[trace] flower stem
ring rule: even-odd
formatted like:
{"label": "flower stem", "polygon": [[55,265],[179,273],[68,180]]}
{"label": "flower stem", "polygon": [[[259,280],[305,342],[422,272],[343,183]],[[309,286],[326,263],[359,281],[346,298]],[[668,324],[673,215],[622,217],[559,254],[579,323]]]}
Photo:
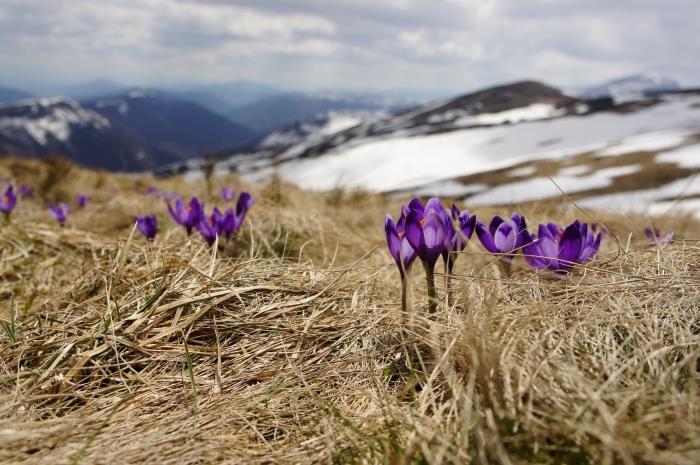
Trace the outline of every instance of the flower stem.
{"label": "flower stem", "polygon": [[402,278],[401,283],[401,308],[403,313],[406,314],[408,310],[408,294],[407,296],[408,290],[408,277],[406,276]]}
{"label": "flower stem", "polygon": [[503,260],[498,260],[497,264],[500,272],[501,276],[505,278],[510,276],[511,272],[511,262]]}
{"label": "flower stem", "polygon": [[444,265],[445,279],[445,284],[446,304],[448,308],[452,305],[451,279],[452,263],[452,258],[448,258]]}
{"label": "flower stem", "polygon": [[437,309],[437,296],[435,286],[434,274],[434,270],[426,262],[422,262],[425,270],[428,296],[429,309],[429,313],[435,313]]}

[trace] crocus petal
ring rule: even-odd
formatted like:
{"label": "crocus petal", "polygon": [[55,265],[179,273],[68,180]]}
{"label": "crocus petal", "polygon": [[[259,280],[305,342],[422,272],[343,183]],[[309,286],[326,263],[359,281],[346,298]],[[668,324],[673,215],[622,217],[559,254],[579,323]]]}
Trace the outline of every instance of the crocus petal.
{"label": "crocus petal", "polygon": [[404,236],[401,241],[399,252],[400,256],[403,261],[403,271],[408,270],[410,266],[417,256],[415,250]]}
{"label": "crocus petal", "polygon": [[167,202],[168,211],[172,219],[178,224],[183,224],[183,220],[180,212],[184,207],[181,199],[175,199],[175,208],[173,208],[170,202]]}
{"label": "crocus petal", "polygon": [[422,213],[425,209],[424,205],[421,200],[417,198],[413,198],[408,204],[407,206],[408,210],[413,210],[418,211]]}
{"label": "crocus petal", "polygon": [[398,236],[395,225],[391,216],[387,214],[385,220],[385,229],[387,245],[389,249],[391,255],[400,267],[400,258],[401,240]]}
{"label": "crocus petal", "polygon": [[476,215],[469,216],[468,210],[467,212],[466,210],[460,213],[459,218],[460,229],[463,235],[465,240],[467,240],[471,238],[473,234],[476,222]]}
{"label": "crocus petal", "polygon": [[415,210],[411,210],[407,216],[405,224],[405,236],[410,244],[422,259],[425,251],[425,244],[421,222],[422,218],[422,213],[420,213]]}
{"label": "crocus petal", "polygon": [[236,219],[235,212],[233,208],[227,208],[224,214],[222,222],[222,227],[224,234],[228,239],[233,233],[237,231],[237,224]]}
{"label": "crocus petal", "polygon": [[550,237],[539,237],[539,249],[543,258],[546,263],[550,263],[555,264],[558,262],[559,254],[559,239]]}
{"label": "crocus petal", "polygon": [[495,234],[497,229],[504,221],[500,216],[494,216],[491,221],[489,225],[489,231],[492,237],[496,235]]}
{"label": "crocus petal", "polygon": [[493,254],[500,253],[494,242],[492,236],[483,223],[477,221],[475,229],[478,238],[482,244],[485,249],[489,252]]}
{"label": "crocus petal", "polygon": [[[544,257],[544,253],[540,249],[539,238],[528,237],[528,244],[523,247],[522,252],[526,260],[531,267],[538,269],[546,267],[548,262]],[[526,230],[526,233],[529,237],[529,234]]]}
{"label": "crocus petal", "polygon": [[548,236],[554,238],[558,236],[562,232],[560,228],[555,224],[554,223],[550,223],[546,225],[540,225],[540,230],[539,235],[543,234],[542,233],[542,226],[544,226],[547,231]]}
{"label": "crocus petal", "polygon": [[554,224],[551,223],[547,224],[540,224],[538,228],[538,238],[548,238],[554,240],[558,240],[560,232],[560,229]]}
{"label": "crocus petal", "polygon": [[588,243],[583,247],[580,255],[578,259],[579,263],[584,263],[592,259],[595,255],[599,249],[601,241],[603,234],[600,232],[594,240],[591,239],[595,236],[590,232],[588,237],[593,241]]}
{"label": "crocus petal", "polygon": [[578,259],[581,253],[582,244],[582,240],[579,229],[576,225],[572,224],[565,229],[559,244],[559,250],[558,255],[560,262],[560,266],[563,268],[571,267]]}
{"label": "crocus petal", "polygon": [[251,194],[247,192],[242,192],[239,197],[237,202],[236,209],[236,213],[238,216],[245,215],[245,213],[251,209],[255,201]]}
{"label": "crocus petal", "polygon": [[513,251],[516,247],[516,231],[515,226],[511,221],[501,223],[494,234],[494,244],[499,251],[503,253],[508,253]]}
{"label": "crocus petal", "polygon": [[513,250],[517,250],[522,248],[527,242],[527,239],[524,234],[524,231],[526,231],[526,223],[524,217],[514,212],[511,219],[515,227],[516,232],[515,237],[516,242]]}
{"label": "crocus petal", "polygon": [[429,212],[424,218],[423,231],[423,235],[425,246],[430,249],[435,249],[439,248],[441,253],[445,247],[446,231],[444,220],[440,215],[434,212]]}

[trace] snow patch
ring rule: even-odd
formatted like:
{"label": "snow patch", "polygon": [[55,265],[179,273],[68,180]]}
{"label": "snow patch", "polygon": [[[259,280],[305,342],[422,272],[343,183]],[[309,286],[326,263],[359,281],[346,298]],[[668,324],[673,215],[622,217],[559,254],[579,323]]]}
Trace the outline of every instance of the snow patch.
{"label": "snow patch", "polygon": [[476,205],[494,205],[513,204],[561,196],[562,192],[568,194],[594,189],[604,188],[612,185],[615,177],[632,173],[642,168],[638,165],[625,166],[603,169],[584,177],[564,176],[553,176],[553,181],[546,177],[539,177],[497,186],[465,200],[471,204]]}
{"label": "snow patch", "polygon": [[474,184],[466,185],[453,180],[444,180],[425,184],[412,188],[411,191],[415,196],[433,196],[456,197],[462,197],[479,192],[488,188],[488,186],[484,184]]}
{"label": "snow patch", "polygon": [[659,132],[647,134],[634,135],[615,142],[611,147],[599,152],[599,155],[606,156],[615,156],[630,153],[644,151],[657,151],[666,149],[677,146],[683,143],[686,137],[686,134],[671,131],[669,132]]}
{"label": "snow patch", "polygon": [[662,215],[672,213],[678,214],[679,213],[684,213],[693,215],[698,219],[700,219],[700,198],[692,198],[690,199],[682,199],[675,201],[661,201],[650,204],[646,210],[646,212],[652,215]]}
{"label": "snow patch", "polygon": [[[653,189],[646,189],[595,196],[588,197],[580,200],[577,203],[582,206],[589,208],[608,209],[613,209],[623,211],[638,210],[636,211],[646,211],[652,205],[665,205],[670,206],[674,199],[690,196],[700,195],[700,176],[695,175],[690,177],[680,179]],[[686,202],[685,198],[681,201]]]}
{"label": "snow patch", "polygon": [[331,111],[324,114],[320,114],[315,117],[288,127],[274,131],[267,136],[258,146],[263,149],[277,147],[291,147],[300,153],[311,145],[320,142],[322,139],[359,125],[364,122],[372,121],[386,115],[384,111],[365,111],[351,112]]}
{"label": "snow patch", "polygon": [[700,144],[693,144],[685,146],[666,152],[660,154],[655,157],[655,161],[661,163],[676,163],[679,167],[688,168],[700,168]]}
{"label": "snow patch", "polygon": [[481,125],[496,125],[508,123],[513,124],[528,121],[538,120],[560,116],[566,113],[566,109],[557,109],[553,104],[539,103],[535,103],[530,105],[495,113],[485,113],[461,117],[455,121],[455,126],[462,127]]}
{"label": "snow patch", "polygon": [[518,168],[510,171],[509,170],[507,174],[512,177],[525,177],[533,175],[536,171],[536,167],[534,166],[526,166],[524,167]]}
{"label": "snow patch", "polygon": [[591,167],[586,165],[577,165],[563,168],[558,171],[558,176],[579,176],[583,175],[587,173],[591,170]]}

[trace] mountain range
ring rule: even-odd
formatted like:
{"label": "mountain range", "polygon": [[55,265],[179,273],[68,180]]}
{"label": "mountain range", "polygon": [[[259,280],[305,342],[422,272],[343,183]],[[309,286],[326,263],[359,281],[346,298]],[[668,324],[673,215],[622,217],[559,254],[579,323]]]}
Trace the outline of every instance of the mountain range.
{"label": "mountain range", "polygon": [[342,111],[351,112],[365,110],[374,110],[385,109],[387,106],[373,100],[361,99],[333,98],[325,96],[316,96],[299,93],[285,93],[266,97],[249,104],[230,111],[228,115],[233,121],[245,121],[247,125],[262,133],[266,133],[294,122],[306,120],[320,114],[324,114],[333,111]]}
{"label": "mountain range", "polygon": [[[565,195],[586,206],[613,205],[620,208],[648,207],[650,211],[663,211],[670,208],[697,210],[700,193],[700,89],[636,90],[637,98],[619,100],[619,94],[598,94],[592,99],[566,92],[536,81],[520,81],[433,102],[395,113],[354,114],[330,113],[324,118],[312,118],[272,132],[253,148],[222,155],[214,168],[218,172],[229,170],[254,183],[275,177],[308,189],[366,189],[406,197],[411,195],[452,197],[471,204],[513,204]],[[193,159],[157,171],[161,173],[196,173],[204,167],[204,161]]]}
{"label": "mountain range", "polygon": [[[365,95],[349,96],[330,95],[312,96],[296,93],[282,93],[273,87],[244,82],[202,86],[195,90],[125,89],[111,81],[101,80],[87,83],[82,87],[65,88],[66,92],[81,99],[51,98],[30,99],[28,94],[8,89],[3,94],[10,103],[5,102],[0,113],[0,152],[33,157],[49,154],[60,154],[87,166],[111,169],[134,170],[147,169],[185,159],[254,146],[277,128],[283,128],[308,119],[327,117],[328,113],[373,111],[393,104],[395,100],[384,100]],[[233,104],[252,100],[259,99],[237,108]],[[96,125],[97,115],[109,124]],[[61,128],[55,134],[50,130],[55,126]],[[98,143],[98,139],[109,140],[109,144]],[[43,128],[48,131],[38,133],[35,128]],[[240,124],[237,119],[245,120],[250,124]]]}
{"label": "mountain range", "polygon": [[193,159],[187,166],[196,166],[198,157],[210,154],[233,154],[229,165],[236,169],[254,158],[256,167],[272,160],[282,161],[315,157],[352,145],[404,134],[412,136],[438,134],[467,129],[583,115],[604,111],[626,111],[649,103],[655,94],[676,91],[680,87],[670,79],[640,74],[572,92],[564,92],[533,80],[498,86],[419,105],[384,96],[327,92],[312,95],[282,91],[271,86],[247,82],[222,83],[167,90],[155,89],[128,89],[109,80],[99,80],[63,90],[81,100],[62,98],[28,100],[29,94],[0,87],[0,98],[16,103],[4,103],[0,110],[0,152],[29,156],[58,153],[88,166],[129,170],[148,169],[165,164],[177,167],[178,161]]}

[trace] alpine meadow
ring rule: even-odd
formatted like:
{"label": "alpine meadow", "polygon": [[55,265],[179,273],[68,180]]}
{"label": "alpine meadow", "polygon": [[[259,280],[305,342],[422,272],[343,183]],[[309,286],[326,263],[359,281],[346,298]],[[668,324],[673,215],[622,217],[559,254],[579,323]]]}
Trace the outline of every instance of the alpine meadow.
{"label": "alpine meadow", "polygon": [[[644,237],[650,218],[581,209],[572,201],[522,204],[518,211],[530,224],[554,222],[567,224],[579,217],[604,232],[596,257],[585,264],[565,267],[567,273],[533,270],[521,250],[511,261],[509,274],[502,274],[503,256],[493,255],[474,237],[452,255],[449,289],[442,265],[435,267],[433,297],[428,298],[422,270],[414,266],[400,274],[385,244],[384,213],[402,211],[398,199],[360,191],[307,192],[276,180],[254,188],[231,175],[196,184],[175,177],[160,181],[147,174],[111,174],[86,170],[54,158],[39,162],[8,158],[2,162],[0,175],[25,183],[34,181],[33,192],[20,198],[2,229],[2,297],[0,459],[5,463],[554,463],[695,464],[700,456],[699,330],[700,277],[697,221],[686,215],[665,218],[661,227],[676,238]],[[216,235],[211,247],[196,231],[189,235],[167,213],[164,191],[196,196],[204,205],[225,205],[218,188],[248,189],[257,201],[231,239]],[[62,227],[44,206],[47,198],[72,202],[78,193],[91,199],[84,207],[72,210]],[[159,233],[149,236],[134,217],[154,211]],[[481,207],[470,212],[483,219],[510,211]],[[403,309],[399,275],[405,273],[407,298]]]}

